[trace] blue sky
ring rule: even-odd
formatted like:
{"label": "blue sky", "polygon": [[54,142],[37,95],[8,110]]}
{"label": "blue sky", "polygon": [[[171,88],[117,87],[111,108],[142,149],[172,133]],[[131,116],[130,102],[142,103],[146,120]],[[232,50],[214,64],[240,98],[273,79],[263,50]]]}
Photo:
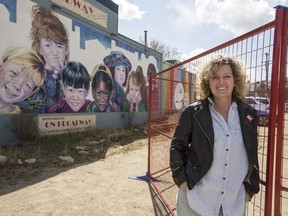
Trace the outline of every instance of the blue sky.
{"label": "blue sky", "polygon": [[288,0],[194,0],[117,0],[112,1],[119,5],[119,9],[118,32],[123,35],[139,42],[140,37],[144,40],[144,31],[147,30],[148,42],[153,39],[158,41],[171,48],[176,48],[182,54],[182,60],[221,44],[238,36],[274,20],[275,16],[275,6],[280,5],[288,7]]}

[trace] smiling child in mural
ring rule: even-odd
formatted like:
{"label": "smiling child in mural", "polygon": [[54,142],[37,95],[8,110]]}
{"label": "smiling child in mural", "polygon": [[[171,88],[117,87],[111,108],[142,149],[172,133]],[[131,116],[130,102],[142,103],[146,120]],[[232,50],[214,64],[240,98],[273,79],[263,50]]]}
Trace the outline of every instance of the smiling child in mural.
{"label": "smiling child in mural", "polygon": [[131,71],[132,66],[130,61],[122,52],[118,51],[111,51],[110,55],[106,56],[103,60],[104,64],[109,68],[112,74],[113,82],[113,92],[111,100],[113,104],[114,103],[119,107],[119,111],[123,111],[123,107],[125,102],[125,90],[127,78],[128,73]]}
{"label": "smiling child in mural", "polygon": [[56,104],[52,105],[48,112],[53,113],[65,113],[82,112],[86,112],[87,107],[91,101],[85,98],[88,96],[90,85],[90,76],[87,70],[84,65],[79,62],[71,61],[64,66],[62,77],[62,83],[64,98],[60,99]]}
{"label": "smiling child in mural", "polygon": [[0,67],[0,113],[10,113],[17,114],[22,112],[20,108],[17,105],[13,104],[24,100],[39,90],[44,81],[45,71],[44,65],[42,61],[34,52],[29,49],[22,47],[14,47],[12,48],[7,48],[3,56],[2,61]]}
{"label": "smiling child in mural", "polygon": [[[32,96],[32,100],[38,102],[35,104],[29,104],[28,106],[36,112],[42,113],[47,112],[50,107],[63,97],[60,84],[61,82],[61,73],[66,61],[69,61],[69,55],[68,34],[64,25],[52,11],[36,5],[32,7],[32,27],[30,31],[30,36],[32,40],[32,48],[41,58],[45,64],[46,74],[45,80],[43,85],[40,90],[36,94]],[[27,108],[27,101],[19,104],[24,108]]]}

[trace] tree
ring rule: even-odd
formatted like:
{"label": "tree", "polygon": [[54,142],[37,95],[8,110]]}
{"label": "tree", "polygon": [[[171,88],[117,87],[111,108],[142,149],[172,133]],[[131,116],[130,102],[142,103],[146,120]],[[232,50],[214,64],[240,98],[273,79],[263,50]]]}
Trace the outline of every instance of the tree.
{"label": "tree", "polygon": [[[147,45],[148,47],[157,51],[161,53],[162,53],[164,61],[165,60],[172,60],[177,59],[175,60],[180,60],[181,56],[181,54],[178,50],[177,48],[171,47],[157,40],[153,39],[151,41],[147,43]],[[139,40],[140,43],[145,44],[144,38],[140,37]]]}

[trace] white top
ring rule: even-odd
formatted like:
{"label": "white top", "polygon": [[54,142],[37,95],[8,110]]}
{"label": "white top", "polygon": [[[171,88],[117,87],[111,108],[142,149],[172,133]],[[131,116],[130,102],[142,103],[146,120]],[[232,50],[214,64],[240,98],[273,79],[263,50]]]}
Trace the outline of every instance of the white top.
{"label": "white top", "polygon": [[187,189],[187,196],[190,207],[196,212],[202,216],[214,216],[219,214],[220,207],[222,205],[224,216],[241,216],[245,215],[245,190],[243,182],[248,172],[248,161],[246,152],[242,137],[237,104],[234,101],[229,108],[228,124],[224,119],[214,108],[214,104],[211,98],[209,107],[211,112],[214,132],[214,148],[212,165],[206,175],[191,190]]}

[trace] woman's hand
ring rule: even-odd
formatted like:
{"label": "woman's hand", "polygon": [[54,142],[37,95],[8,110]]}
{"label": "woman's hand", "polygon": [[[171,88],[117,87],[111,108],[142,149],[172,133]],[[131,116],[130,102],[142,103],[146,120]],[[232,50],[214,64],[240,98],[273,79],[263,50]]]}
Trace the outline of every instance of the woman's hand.
{"label": "woman's hand", "polygon": [[180,185],[180,188],[184,191],[186,191],[188,186],[187,185],[187,181],[186,181]]}
{"label": "woman's hand", "polygon": [[250,195],[246,192],[246,194],[245,199],[246,203],[250,201],[251,199]]}

